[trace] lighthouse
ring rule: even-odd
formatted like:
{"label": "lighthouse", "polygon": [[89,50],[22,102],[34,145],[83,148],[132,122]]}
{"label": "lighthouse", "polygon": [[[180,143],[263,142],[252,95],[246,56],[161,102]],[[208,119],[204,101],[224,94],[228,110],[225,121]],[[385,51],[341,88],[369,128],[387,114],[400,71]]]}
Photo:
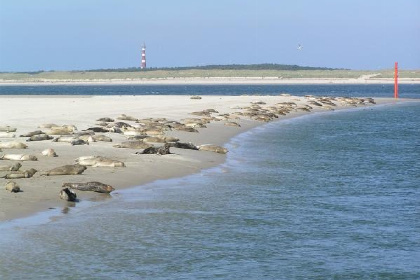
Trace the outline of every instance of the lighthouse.
{"label": "lighthouse", "polygon": [[146,46],[144,42],[142,47],[141,54],[141,67],[139,68],[144,69],[146,68]]}

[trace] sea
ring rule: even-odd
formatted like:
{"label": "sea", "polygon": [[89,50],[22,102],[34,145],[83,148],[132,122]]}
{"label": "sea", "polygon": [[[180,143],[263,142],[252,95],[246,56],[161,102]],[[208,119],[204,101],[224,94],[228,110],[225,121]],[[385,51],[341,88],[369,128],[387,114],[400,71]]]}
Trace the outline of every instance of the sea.
{"label": "sea", "polygon": [[[420,85],[400,85],[400,96],[418,100],[409,102],[324,112],[268,123],[236,136],[226,145],[230,151],[224,164],[186,177],[157,181],[130,189],[120,190],[104,201],[82,201],[75,207],[54,209],[25,218],[0,223],[0,279],[364,279],[420,279]],[[39,94],[91,95],[126,94],[200,94],[254,94],[269,95],[283,93],[298,95],[393,97],[393,88],[387,85],[339,85],[247,86],[224,86],[45,86],[40,87],[0,86],[0,94],[24,95]]]}

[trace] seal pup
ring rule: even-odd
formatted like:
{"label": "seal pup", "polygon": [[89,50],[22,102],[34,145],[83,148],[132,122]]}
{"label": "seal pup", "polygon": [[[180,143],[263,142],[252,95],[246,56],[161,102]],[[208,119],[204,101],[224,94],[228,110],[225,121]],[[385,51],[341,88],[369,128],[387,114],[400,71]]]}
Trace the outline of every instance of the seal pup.
{"label": "seal pup", "polygon": [[44,156],[51,157],[56,157],[58,156],[54,150],[54,149],[49,148],[44,150],[40,153]]}
{"label": "seal pup", "polygon": [[209,151],[218,153],[223,154],[225,154],[229,151],[225,148],[220,146],[208,144],[204,144],[206,145],[202,145],[198,146],[198,149],[201,151]]}
{"label": "seal pup", "polygon": [[16,182],[12,181],[10,181],[6,183],[5,188],[8,191],[15,193],[21,192],[21,190],[19,186]]}
{"label": "seal pup", "polygon": [[14,141],[10,141],[8,142],[0,142],[0,148],[7,149],[26,149],[28,146],[25,144],[20,142]]}
{"label": "seal pup", "polygon": [[78,190],[83,191],[91,191],[101,193],[109,193],[115,190],[115,188],[107,184],[106,184],[99,182],[93,181],[95,182],[77,183],[65,183],[61,186],[64,188],[69,188]]}
{"label": "seal pup", "polygon": [[25,161],[36,161],[38,160],[36,156],[32,155],[24,154],[6,154],[1,156],[0,155],[0,159],[3,160],[8,160]]}
{"label": "seal pup", "polygon": [[60,192],[59,197],[64,200],[73,202],[77,200],[77,196],[75,192],[74,191],[69,189],[70,188],[63,188]]}
{"label": "seal pup", "polygon": [[86,166],[83,166],[79,164],[75,164],[73,165],[66,165],[52,169],[48,171],[41,174],[43,176],[63,175],[78,175],[82,173],[87,169]]}

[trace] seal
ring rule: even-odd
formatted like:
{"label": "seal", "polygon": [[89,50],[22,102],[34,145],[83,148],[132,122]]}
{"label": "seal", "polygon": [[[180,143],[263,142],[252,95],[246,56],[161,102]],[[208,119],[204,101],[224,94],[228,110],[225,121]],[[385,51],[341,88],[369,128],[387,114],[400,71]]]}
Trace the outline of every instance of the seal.
{"label": "seal", "polygon": [[44,150],[40,153],[44,156],[51,157],[56,157],[58,156],[54,150],[54,149],[49,148]]}
{"label": "seal", "polygon": [[82,173],[87,169],[86,166],[83,166],[79,164],[74,164],[76,165],[66,165],[52,169],[48,171],[41,174],[43,176],[63,175],[78,175]]}
{"label": "seal", "polygon": [[111,142],[113,141],[112,138],[109,137],[104,135],[96,135],[92,136],[92,137],[94,141],[107,142]]}
{"label": "seal", "polygon": [[37,157],[33,155],[23,154],[7,154],[0,156],[0,159],[3,160],[9,160],[26,161],[37,161]]}
{"label": "seal", "polygon": [[0,132],[0,138],[15,138],[16,136],[14,133],[10,132]]}
{"label": "seal", "polygon": [[0,178],[11,179],[32,178],[31,177],[38,171],[35,169],[31,168],[31,169],[24,171],[13,171],[9,173],[0,175]]}
{"label": "seal", "polygon": [[241,127],[241,125],[236,122],[225,122],[224,125],[227,126],[237,127]]}
{"label": "seal", "polygon": [[105,133],[110,131],[110,129],[109,128],[97,127],[88,127],[90,128],[86,129],[87,131],[100,132]]}
{"label": "seal", "polygon": [[70,142],[70,143],[72,146],[77,145],[89,145],[89,142],[81,139],[77,139]]}
{"label": "seal", "polygon": [[71,143],[71,142],[79,139],[78,136],[59,136],[61,137],[57,137],[52,140],[52,142],[62,142]]}
{"label": "seal", "polygon": [[61,197],[59,198],[67,201],[71,201],[73,202],[77,200],[77,196],[76,193],[68,188],[63,188],[60,192],[59,196]]}
{"label": "seal", "polygon": [[10,181],[6,183],[5,188],[8,191],[15,193],[21,192],[21,190],[19,186],[16,182],[12,181]]}
{"label": "seal", "polygon": [[61,126],[54,126],[49,129],[51,130],[46,133],[49,135],[69,135],[74,134],[74,132],[78,130],[77,129],[74,125],[65,125]]}
{"label": "seal", "polygon": [[45,128],[58,127],[58,125],[53,123],[49,123],[45,124],[42,124],[37,127],[39,128]]}
{"label": "seal", "polygon": [[0,132],[16,132],[17,128],[14,128],[10,126],[0,126]]}
{"label": "seal", "polygon": [[192,143],[190,142],[186,143],[182,142],[172,142],[174,143],[169,143],[170,145],[170,147],[185,149],[198,150],[198,147]]}
{"label": "seal", "polygon": [[75,160],[78,164],[85,166],[100,167],[125,167],[124,163],[120,161],[107,158],[100,156],[83,156],[85,157],[80,157]]}
{"label": "seal", "polygon": [[123,114],[122,114],[118,117],[116,118],[119,120],[133,121],[137,121],[138,119],[134,117]]}
{"label": "seal", "polygon": [[25,144],[20,142],[14,141],[10,141],[8,142],[0,142],[0,148],[7,149],[26,149],[28,146]]}
{"label": "seal", "polygon": [[229,151],[225,148],[220,146],[208,144],[204,145],[197,146],[200,151],[209,151],[218,153],[223,154],[225,154]]}
{"label": "seal", "polygon": [[109,193],[115,190],[115,188],[107,184],[106,184],[99,182],[93,181],[95,182],[77,183],[65,183],[61,186],[64,188],[69,188],[78,190],[83,191],[90,191],[102,193]]}
{"label": "seal", "polygon": [[102,117],[104,118],[100,118],[95,121],[106,122],[114,122],[114,119],[107,117]]}
{"label": "seal", "polygon": [[25,134],[20,135],[20,137],[31,137],[35,135],[44,134],[46,133],[40,130],[36,130],[36,131],[29,132]]}
{"label": "seal", "polygon": [[144,151],[140,152],[136,152],[136,154],[153,154],[162,155],[171,154],[170,149],[170,145],[167,143],[165,143],[164,146],[159,147],[155,147],[153,146],[145,149]]}
{"label": "seal", "polygon": [[0,165],[0,171],[18,171],[22,165],[20,164],[22,163],[17,162],[11,165]]}
{"label": "seal", "polygon": [[113,147],[120,148],[138,149],[145,149],[151,147],[152,145],[146,143],[140,140],[136,140],[138,141],[126,141],[119,144],[113,145]]}
{"label": "seal", "polygon": [[30,138],[26,140],[27,142],[34,141],[40,141],[49,140],[53,139],[53,137],[46,134],[38,134],[30,136]]}

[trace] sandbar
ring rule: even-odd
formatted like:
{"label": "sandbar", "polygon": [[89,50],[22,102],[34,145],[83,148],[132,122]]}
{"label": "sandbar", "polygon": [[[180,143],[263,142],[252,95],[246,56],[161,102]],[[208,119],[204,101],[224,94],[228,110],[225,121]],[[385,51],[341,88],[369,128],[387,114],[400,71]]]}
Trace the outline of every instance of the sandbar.
{"label": "sandbar", "polygon": [[[12,180],[19,184],[23,192],[13,193],[5,190],[5,185],[10,179],[0,178],[0,222],[23,217],[52,208],[66,208],[71,203],[60,199],[59,194],[63,183],[98,181],[114,186],[116,190],[111,195],[89,192],[77,192],[79,200],[98,200],[110,198],[121,189],[142,185],[157,180],[185,176],[219,165],[225,161],[226,155],[213,152],[171,148],[171,155],[151,155],[135,154],[139,150],[116,148],[112,146],[127,140],[127,136],[116,132],[96,133],[111,137],[113,142],[91,142],[87,145],[74,145],[64,142],[54,142],[50,140],[26,142],[27,138],[18,135],[45,128],[38,128],[40,124],[53,123],[59,126],[66,125],[74,125],[79,132],[98,125],[96,119],[107,117],[115,119],[122,114],[138,118],[139,122],[123,120],[136,128],[148,119],[159,119],[163,122],[181,122],[188,118],[201,118],[190,113],[212,109],[211,120],[205,127],[197,127],[197,132],[189,132],[166,129],[164,135],[179,138],[181,142],[191,142],[196,145],[209,144],[223,146],[234,136],[265,123],[312,113],[357,107],[366,107],[375,105],[366,100],[360,104],[353,104],[336,99],[333,106],[321,103],[314,97],[303,97],[284,95],[275,96],[203,96],[199,99],[191,99],[188,95],[176,96],[6,96],[0,96],[0,127],[9,126],[17,129],[15,138],[0,138],[0,142],[18,141],[28,145],[27,149],[2,149],[0,156],[6,154],[31,154],[37,157],[38,161],[23,161],[21,170],[33,168],[39,171],[32,177]],[[41,173],[56,167],[75,163],[75,159],[82,156],[102,156],[124,162],[127,167],[88,167],[84,173],[79,175],[49,176],[40,176]],[[46,157],[41,155],[42,150],[53,147],[59,157]],[[376,103],[394,103],[399,101],[384,99],[375,99]],[[0,160],[0,166],[12,162],[8,160]],[[290,109],[283,115],[279,110],[286,107]],[[235,122],[241,126],[225,124]],[[251,112],[257,112],[259,117]]]}

